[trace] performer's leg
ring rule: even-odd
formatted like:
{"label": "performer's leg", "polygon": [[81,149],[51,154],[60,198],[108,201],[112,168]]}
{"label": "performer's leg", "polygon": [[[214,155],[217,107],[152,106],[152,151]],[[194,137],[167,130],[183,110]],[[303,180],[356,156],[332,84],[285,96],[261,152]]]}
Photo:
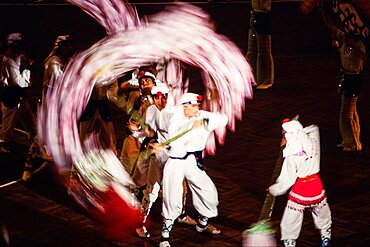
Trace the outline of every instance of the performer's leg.
{"label": "performer's leg", "polygon": [[[362,145],[360,139],[360,121],[358,113],[356,108],[355,108],[353,120],[352,126],[354,135],[354,137],[356,145],[356,149],[357,151],[361,151],[362,149]],[[357,104],[357,100],[356,102],[355,106]]]}
{"label": "performer's leg", "polygon": [[327,246],[330,244],[331,240],[331,226],[332,222],[331,215],[331,211],[326,199],[325,199],[317,205],[316,206],[312,208],[312,215],[313,219],[316,229],[320,229],[320,234],[322,241],[322,246]]}
{"label": "performer's leg", "polygon": [[274,64],[272,55],[271,44],[271,17],[270,12],[265,10],[266,11],[255,11],[253,17],[254,15],[253,27],[255,31],[256,44],[257,48],[257,54],[255,74],[257,85],[257,89],[268,89],[273,85],[274,81]]}
{"label": "performer's leg", "polygon": [[163,188],[163,205],[162,216],[167,219],[175,219],[181,214],[182,206],[182,196],[183,188],[182,183],[184,179],[184,168],[187,164],[185,160],[181,160],[169,159],[164,167],[162,184]]}
{"label": "performer's leg", "polygon": [[342,78],[340,85],[340,91],[342,95],[341,100],[341,106],[339,122],[339,127],[343,140],[342,144],[339,146],[343,147],[343,151],[361,151],[362,147],[360,140],[360,126],[359,119],[356,108],[357,108],[357,102],[360,91],[361,78],[361,74],[353,74],[343,73]]}
{"label": "performer's leg", "polygon": [[41,156],[40,145],[39,146],[38,136],[35,136],[30,146],[26,157],[26,161],[24,167],[24,171],[22,177],[23,180],[26,181],[30,180],[32,172],[31,171],[36,158]]}
{"label": "performer's leg", "polygon": [[8,107],[1,103],[2,111],[2,125],[0,131],[0,153],[9,153],[9,149],[8,151],[4,146],[4,144],[8,142],[11,138],[15,124],[18,118],[19,114],[18,108],[16,107]]}
{"label": "performer's leg", "polygon": [[360,141],[360,128],[359,117],[356,110],[358,97],[347,97],[342,94],[341,101],[341,106],[339,122],[339,128],[343,141],[341,145],[343,147],[343,151],[354,151],[358,150],[359,152],[362,148],[362,145]]}
{"label": "performer's leg", "polygon": [[185,179],[183,181],[183,206],[182,212],[180,216],[180,217],[185,215],[186,207],[186,202],[187,198],[186,200],[188,190],[187,185],[187,183]]}
{"label": "performer's leg", "polygon": [[200,215],[196,229],[198,232],[202,232],[206,231],[212,234],[220,234],[221,231],[208,223],[208,219],[214,217],[218,216],[218,211],[217,207],[219,202],[218,201],[218,193],[216,188],[214,184],[210,178],[205,171],[200,169],[196,164],[195,157],[192,155],[188,157],[189,162],[186,168],[185,177],[188,182],[189,187],[192,193],[193,205]]}
{"label": "performer's leg", "polygon": [[[142,206],[143,214],[143,219],[142,223],[136,230],[137,234],[141,237],[150,237],[150,235],[146,228],[145,224],[150,212],[153,203],[157,200],[160,189],[161,181],[162,183],[163,170],[163,166],[160,165],[159,161],[155,155],[149,156],[149,165],[147,174],[146,179],[147,183],[146,184],[146,188],[143,192]],[[139,169],[137,165],[135,171]]]}
{"label": "performer's leg", "polygon": [[193,204],[195,208],[199,213],[201,215],[205,216],[209,218],[216,217],[218,213],[217,207],[219,202],[218,199],[218,195],[217,190],[214,184],[211,179],[206,172],[202,170],[196,165],[196,161],[193,155],[188,157],[193,159],[193,162],[189,162],[186,168],[185,178],[188,182],[189,187],[192,193]]}
{"label": "performer's leg", "polygon": [[[269,35],[261,34],[257,33],[257,48],[258,52],[257,63],[257,69],[256,73],[257,77],[257,82],[260,86],[261,85],[258,89],[266,89],[272,86],[274,82],[274,63],[271,48],[271,35]],[[263,84],[265,87],[261,88]]]}
{"label": "performer's leg", "polygon": [[28,140],[32,142],[37,134],[36,121],[36,119],[31,106],[28,100],[26,99],[21,101],[19,111],[19,121],[24,128],[28,133]]}
{"label": "performer's leg", "polygon": [[285,246],[295,246],[296,239],[298,238],[300,233],[303,220],[304,207],[303,206],[288,200],[287,204],[285,208],[283,216],[280,224],[281,232],[281,239],[284,243]]}
{"label": "performer's leg", "polygon": [[163,220],[162,229],[161,241],[160,242],[159,247],[170,247],[169,240],[169,234],[172,229],[174,222],[174,220],[172,219],[168,219],[164,218]]}
{"label": "performer's leg", "polygon": [[101,125],[100,131],[102,142],[105,148],[109,148],[111,150],[117,155],[116,142],[116,138],[113,123],[112,121],[106,121],[100,118],[99,116]]}
{"label": "performer's leg", "polygon": [[32,141],[27,154],[26,161],[24,167],[24,171],[22,177],[23,180],[26,181],[30,180],[31,176],[31,171],[36,158],[41,156],[40,153],[40,148],[37,133],[36,123],[35,116],[31,107],[27,100],[23,100],[20,104],[19,113],[19,120],[24,128],[28,133],[28,138]]}
{"label": "performer's leg", "polygon": [[[251,27],[248,32],[248,48],[247,52],[246,57],[252,69],[255,76],[256,77],[257,67],[257,47],[256,32]],[[256,79],[258,78],[254,78]]]}
{"label": "performer's leg", "polygon": [[147,159],[138,159],[134,168],[131,178],[135,185],[133,188],[137,188],[137,189],[141,188],[147,184],[148,175],[149,169],[149,158]]}
{"label": "performer's leg", "polygon": [[181,214],[182,206],[182,196],[183,188],[182,183],[184,179],[184,170],[188,164],[187,160],[179,160],[170,158],[164,166],[162,186],[163,186],[163,201],[162,210],[163,222],[161,244],[160,246],[167,246],[169,239],[169,234],[172,228],[175,219]]}
{"label": "performer's leg", "polygon": [[186,209],[186,205],[188,189],[186,180],[184,178],[183,183],[183,205],[181,214],[178,218],[178,222],[181,223],[183,223],[189,225],[195,225],[198,223],[188,215],[187,214]]}
{"label": "performer's leg", "polygon": [[129,135],[125,137],[123,144],[122,151],[120,157],[121,162],[126,170],[129,174],[132,174],[135,166],[136,161],[140,152],[140,148],[141,144],[140,143],[136,138],[131,135]]}

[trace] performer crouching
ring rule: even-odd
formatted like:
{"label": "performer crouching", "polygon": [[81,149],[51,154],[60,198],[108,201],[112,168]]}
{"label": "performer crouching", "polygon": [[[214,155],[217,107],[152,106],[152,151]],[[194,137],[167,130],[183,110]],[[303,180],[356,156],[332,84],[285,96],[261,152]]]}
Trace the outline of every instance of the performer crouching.
{"label": "performer crouching", "polygon": [[288,196],[288,201],[280,224],[281,230],[281,238],[285,246],[291,247],[296,246],[296,240],[299,236],[304,216],[303,211],[308,208],[311,212],[315,226],[320,232],[323,247],[329,246],[331,241],[331,213],[321,179],[319,175],[320,167],[320,149],[319,130],[317,126],[313,125],[304,128],[298,120],[293,120],[282,123],[284,135],[283,141],[286,140],[286,145],[283,151],[284,160],[281,172],[275,184],[271,185],[268,190],[272,195],[277,196],[286,193],[291,186],[292,188]]}
{"label": "performer crouching", "polygon": [[[171,119],[168,131],[170,139],[176,136],[182,136],[172,142],[168,148],[169,158],[164,167],[163,182],[163,206],[162,210],[163,222],[161,241],[159,247],[169,247],[169,235],[175,220],[181,213],[183,205],[182,201],[183,183],[183,179],[187,180],[190,189],[192,193],[193,205],[200,215],[196,227],[197,232],[207,232],[211,234],[221,234],[220,230],[208,223],[208,219],[218,215],[218,192],[213,182],[204,170],[203,153],[209,134],[217,128],[223,127],[227,124],[228,120],[227,116],[222,114],[199,110],[199,104],[202,97],[193,93],[187,93],[181,96],[180,101],[182,105],[175,113]],[[186,131],[190,131],[183,135]]]}

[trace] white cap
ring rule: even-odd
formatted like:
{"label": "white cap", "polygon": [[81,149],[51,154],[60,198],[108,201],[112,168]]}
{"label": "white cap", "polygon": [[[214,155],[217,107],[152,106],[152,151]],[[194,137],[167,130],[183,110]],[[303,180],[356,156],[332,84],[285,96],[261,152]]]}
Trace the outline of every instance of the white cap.
{"label": "white cap", "polygon": [[200,95],[193,93],[186,93],[182,95],[180,99],[180,103],[184,105],[185,104],[198,104],[202,101],[203,97]]}
{"label": "white cap", "polygon": [[145,77],[149,77],[153,79],[154,82],[156,80],[156,76],[152,73],[148,71],[141,71],[139,75],[138,74],[138,78],[139,82],[141,78]]}
{"label": "white cap", "polygon": [[20,42],[23,40],[22,34],[20,33],[12,33],[8,35],[7,38],[7,44],[10,45],[15,43]]}
{"label": "white cap", "polygon": [[169,89],[165,83],[159,83],[155,85],[151,90],[151,94],[154,95],[159,94],[157,93],[167,94],[169,93]]}

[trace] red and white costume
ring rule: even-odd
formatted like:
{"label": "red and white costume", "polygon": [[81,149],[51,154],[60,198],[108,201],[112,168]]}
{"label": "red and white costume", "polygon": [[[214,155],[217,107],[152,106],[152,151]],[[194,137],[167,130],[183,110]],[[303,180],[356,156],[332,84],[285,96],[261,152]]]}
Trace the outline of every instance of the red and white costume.
{"label": "red and white costume", "polygon": [[287,203],[281,223],[281,237],[284,242],[285,246],[295,246],[295,241],[299,236],[304,216],[303,212],[307,208],[311,210],[314,222],[316,228],[320,230],[322,240],[331,238],[330,230],[332,221],[330,208],[327,202],[325,191],[319,174],[320,168],[320,147],[319,130],[317,126],[313,125],[303,128],[298,121],[294,120],[285,123],[282,125],[287,143],[283,153],[284,160],[281,172],[275,184],[269,186],[269,191],[274,197],[286,193],[290,187],[291,189],[288,196],[289,199]]}

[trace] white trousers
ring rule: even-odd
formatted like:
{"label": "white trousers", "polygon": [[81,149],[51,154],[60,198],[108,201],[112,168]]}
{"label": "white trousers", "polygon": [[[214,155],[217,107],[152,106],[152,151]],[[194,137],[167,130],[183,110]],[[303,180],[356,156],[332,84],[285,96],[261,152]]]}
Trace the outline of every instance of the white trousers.
{"label": "white trousers", "polygon": [[317,204],[310,207],[304,206],[288,200],[280,225],[281,229],[281,239],[283,240],[287,239],[296,240],[299,236],[301,229],[303,221],[304,215],[304,211],[307,207],[310,209],[316,229],[320,230],[321,239],[325,238],[331,238],[331,233],[330,231],[332,222],[331,217],[331,212],[328,204],[326,198],[323,201]]}
{"label": "white trousers", "polygon": [[214,184],[208,175],[197,167],[194,155],[189,155],[186,159],[182,160],[169,158],[164,168],[163,181],[163,197],[162,216],[166,219],[176,219],[181,214],[183,205],[182,199],[183,189],[183,179],[186,179],[189,187],[192,193],[192,198],[194,207],[200,215],[210,218],[215,217],[219,214],[217,209],[218,201],[218,193]]}

